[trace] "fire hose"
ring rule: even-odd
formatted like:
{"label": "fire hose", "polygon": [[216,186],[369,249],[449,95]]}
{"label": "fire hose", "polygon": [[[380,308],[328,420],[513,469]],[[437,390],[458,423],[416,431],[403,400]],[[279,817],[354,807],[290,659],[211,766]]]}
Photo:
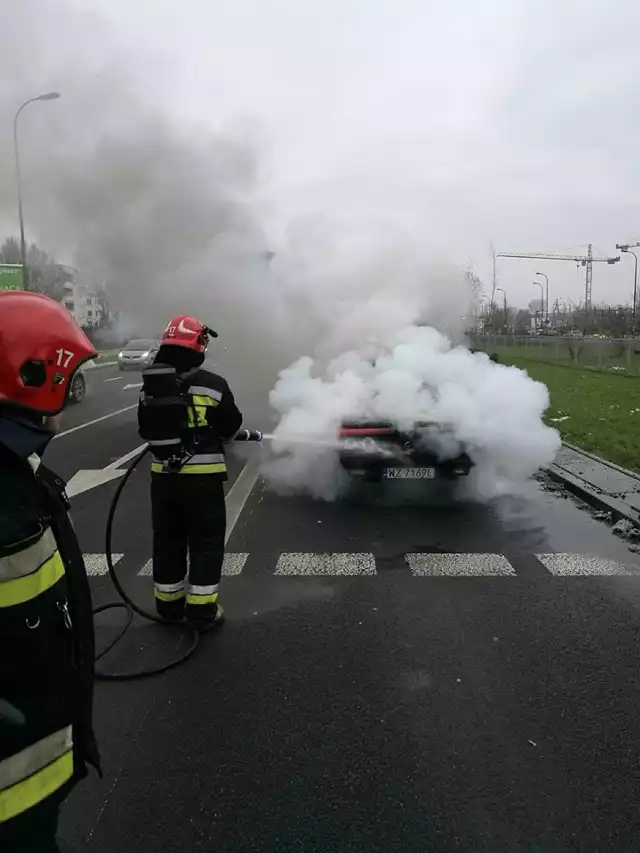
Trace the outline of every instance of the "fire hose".
{"label": "fire hose", "polygon": [[[119,483],[113,496],[107,516],[105,553],[109,576],[121,600],[104,604],[94,609],[94,616],[107,611],[119,609],[125,610],[126,614],[124,625],[101,651],[95,657],[96,663],[104,657],[122,640],[132,624],[135,613],[147,621],[170,627],[180,632],[189,644],[177,657],[164,664],[156,667],[125,671],[113,672],[95,669],[96,680],[113,681],[139,679],[162,673],[186,661],[197,649],[200,638],[200,633],[181,620],[170,621],[159,617],[136,604],[125,591],[115,569],[112,550],[112,533],[117,507],[124,488],[140,462],[150,449],[147,444],[142,451],[133,459]],[[242,429],[233,437],[234,442],[262,441],[261,431]]]}

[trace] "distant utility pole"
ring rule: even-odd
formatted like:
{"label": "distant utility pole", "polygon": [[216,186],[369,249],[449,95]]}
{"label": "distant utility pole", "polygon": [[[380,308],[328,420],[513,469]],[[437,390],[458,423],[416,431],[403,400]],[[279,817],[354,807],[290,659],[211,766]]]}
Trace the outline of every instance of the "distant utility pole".
{"label": "distant utility pole", "polygon": [[592,295],[592,264],[595,262],[604,262],[608,264],[613,264],[620,261],[620,256],[614,257],[593,257],[592,244],[588,244],[587,255],[575,255],[537,252],[523,253],[497,253],[497,257],[523,258],[527,259],[573,261],[578,263],[586,267],[585,288],[585,314],[588,314],[591,309]]}
{"label": "distant utility pole", "polygon": [[640,243],[636,243],[634,244],[616,244],[616,249],[618,249],[622,252],[632,254],[635,260],[633,299],[632,316],[632,331],[635,335],[636,327],[637,295],[637,284],[638,262],[638,257],[636,253],[631,251],[631,248],[640,247]]}

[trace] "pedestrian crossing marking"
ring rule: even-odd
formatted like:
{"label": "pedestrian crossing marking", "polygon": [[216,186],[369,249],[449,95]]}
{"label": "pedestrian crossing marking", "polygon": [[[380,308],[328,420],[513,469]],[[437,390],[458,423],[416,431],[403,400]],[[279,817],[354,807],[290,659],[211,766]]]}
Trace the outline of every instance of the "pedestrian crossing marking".
{"label": "pedestrian crossing marking", "polygon": [[515,576],[516,573],[509,561],[503,555],[473,553],[469,554],[449,553],[414,553],[404,556],[413,575],[418,577],[435,576],[459,577],[490,576]]}
{"label": "pedestrian crossing marking", "polygon": [[150,558],[144,565],[137,575],[142,576],[152,576],[152,570],[153,562]]}
{"label": "pedestrian crossing marking", "polygon": [[[100,553],[83,554],[87,575],[94,576],[104,575],[108,573],[108,567],[105,553]],[[118,554],[112,554],[112,562],[114,566],[122,559],[124,555],[120,553]]]}
{"label": "pedestrian crossing marking", "polygon": [[235,576],[240,575],[249,556],[249,553],[227,553],[224,558],[222,573],[223,576]]}
{"label": "pedestrian crossing marking", "polygon": [[[249,553],[226,553],[224,557],[222,571],[222,576],[236,576],[241,573],[248,558]],[[152,576],[153,560],[149,559],[139,572],[139,576]]]}
{"label": "pedestrian crossing marking", "polygon": [[371,553],[334,553],[322,554],[306,553],[284,553],[280,555],[275,571],[275,575],[299,576],[320,575],[356,576],[369,575],[377,575],[375,556]]}
{"label": "pedestrian crossing marking", "polygon": [[594,556],[575,554],[535,554],[536,557],[553,576],[598,576],[635,575],[640,573],[640,569],[618,563],[612,560]]}
{"label": "pedestrian crossing marking", "polygon": [[[441,577],[516,577],[518,572],[504,555],[493,553],[410,553],[404,555],[404,564],[415,578]],[[277,576],[334,576],[338,577],[377,576],[376,556],[372,553],[340,553],[284,552],[279,555],[274,569],[268,568],[267,573]],[[540,565],[541,575],[547,573],[552,576],[640,576],[640,565],[631,562],[626,564],[595,556],[569,553],[565,554],[534,554]],[[243,573],[250,554],[245,552],[230,552],[225,554],[222,573],[223,577],[238,577]],[[87,575],[93,577],[108,575],[106,555],[99,553],[84,553]],[[136,573],[141,577],[152,577],[152,562],[150,558],[142,566]],[[117,552],[112,558],[116,567],[126,555]]]}

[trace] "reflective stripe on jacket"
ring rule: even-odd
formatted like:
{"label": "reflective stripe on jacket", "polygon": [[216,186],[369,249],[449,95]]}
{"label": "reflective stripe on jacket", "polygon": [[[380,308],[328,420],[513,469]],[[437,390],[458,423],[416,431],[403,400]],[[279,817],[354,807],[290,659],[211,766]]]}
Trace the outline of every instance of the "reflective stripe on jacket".
{"label": "reflective stripe on jacket", "polygon": [[[12,653],[20,655],[22,643],[28,649],[35,638],[48,646],[54,646],[71,661],[71,619],[68,608],[66,579],[64,566],[52,529],[47,527],[37,538],[32,537],[0,550],[0,620],[8,624],[13,623],[23,637],[17,637]],[[40,736],[18,750],[19,741],[7,751],[3,742],[0,764],[0,824],[30,808],[69,782],[74,773],[72,724]],[[9,679],[0,681],[0,694],[6,704],[5,719],[10,711],[27,725],[32,711],[26,696],[24,704]],[[60,690],[70,690],[72,684],[61,682]],[[71,722],[71,710],[66,718]]]}
{"label": "reflective stripe on jacket", "polygon": [[[195,454],[187,459],[189,460],[174,473],[187,474],[207,474],[226,473],[227,469],[224,454]],[[167,473],[169,470],[162,461],[155,458],[151,465],[151,471],[155,473]]]}
{"label": "reflective stripe on jacket", "polygon": [[155,443],[150,442],[152,454],[151,472],[157,474],[205,474],[226,477],[227,469],[223,446],[238,430],[242,423],[242,415],[237,407],[232,393],[225,379],[205,369],[200,369],[191,373],[187,390],[187,414],[186,433],[179,449],[184,451],[183,463],[179,468],[168,465],[168,458],[177,450],[174,439]]}
{"label": "reflective stripe on jacket", "polygon": [[11,607],[31,600],[52,587],[64,576],[64,566],[53,533],[49,527],[34,544],[28,544],[21,550],[15,553],[0,557],[0,608]]}
{"label": "reflective stripe on jacket", "polygon": [[[25,812],[62,788],[68,792],[72,783],[86,775],[86,760],[99,769],[99,759],[92,728],[94,653],[92,603],[82,556],[68,516],[62,481],[40,464],[35,471],[27,458],[18,456],[0,441],[0,647],[6,651],[0,655],[0,849],[2,848],[2,823]],[[2,435],[2,420],[0,416],[0,439]]]}
{"label": "reflective stripe on jacket", "polygon": [[214,409],[218,407],[223,395],[222,392],[215,389],[196,385],[191,385],[188,389],[187,427],[188,429],[201,428],[206,428],[210,425],[208,409]]}
{"label": "reflective stripe on jacket", "polygon": [[0,763],[0,824],[24,812],[55,792],[71,779],[74,772],[72,726],[67,726],[62,729],[54,732],[6,759]]}

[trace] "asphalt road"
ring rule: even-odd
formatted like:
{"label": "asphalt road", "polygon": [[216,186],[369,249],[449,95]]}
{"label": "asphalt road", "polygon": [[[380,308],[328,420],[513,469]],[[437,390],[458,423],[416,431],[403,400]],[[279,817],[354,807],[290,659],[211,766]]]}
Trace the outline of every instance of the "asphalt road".
{"label": "asphalt road", "polygon": [[[640,567],[637,556],[576,502],[534,483],[530,498],[482,506],[411,497],[401,490],[363,490],[338,505],[275,496],[257,479],[230,537],[222,596],[229,620],[185,665],[153,680],[98,684],[95,713],[106,778],[89,777],[65,805],[61,828],[62,849],[115,853],[138,850],[300,853],[487,851],[491,853],[636,853],[640,848],[640,820],[638,816]],[[88,398],[69,412],[61,434],[47,450],[47,461],[68,479],[80,468],[103,468],[138,447],[134,408],[112,415],[136,403],[139,376],[107,368],[90,371]],[[141,604],[153,601],[147,566],[150,555],[146,472],[141,465],[124,494],[115,525],[114,548],[122,581]],[[115,485],[109,483],[72,499],[72,512],[87,559],[96,605],[115,598],[104,570],[104,520]],[[185,642],[172,629],[137,623],[107,662],[112,669],[154,664],[170,658]],[[229,498],[236,502],[245,458],[255,460],[260,448],[245,448],[230,461]],[[105,643],[121,617],[115,612],[98,617],[98,643]]]}

